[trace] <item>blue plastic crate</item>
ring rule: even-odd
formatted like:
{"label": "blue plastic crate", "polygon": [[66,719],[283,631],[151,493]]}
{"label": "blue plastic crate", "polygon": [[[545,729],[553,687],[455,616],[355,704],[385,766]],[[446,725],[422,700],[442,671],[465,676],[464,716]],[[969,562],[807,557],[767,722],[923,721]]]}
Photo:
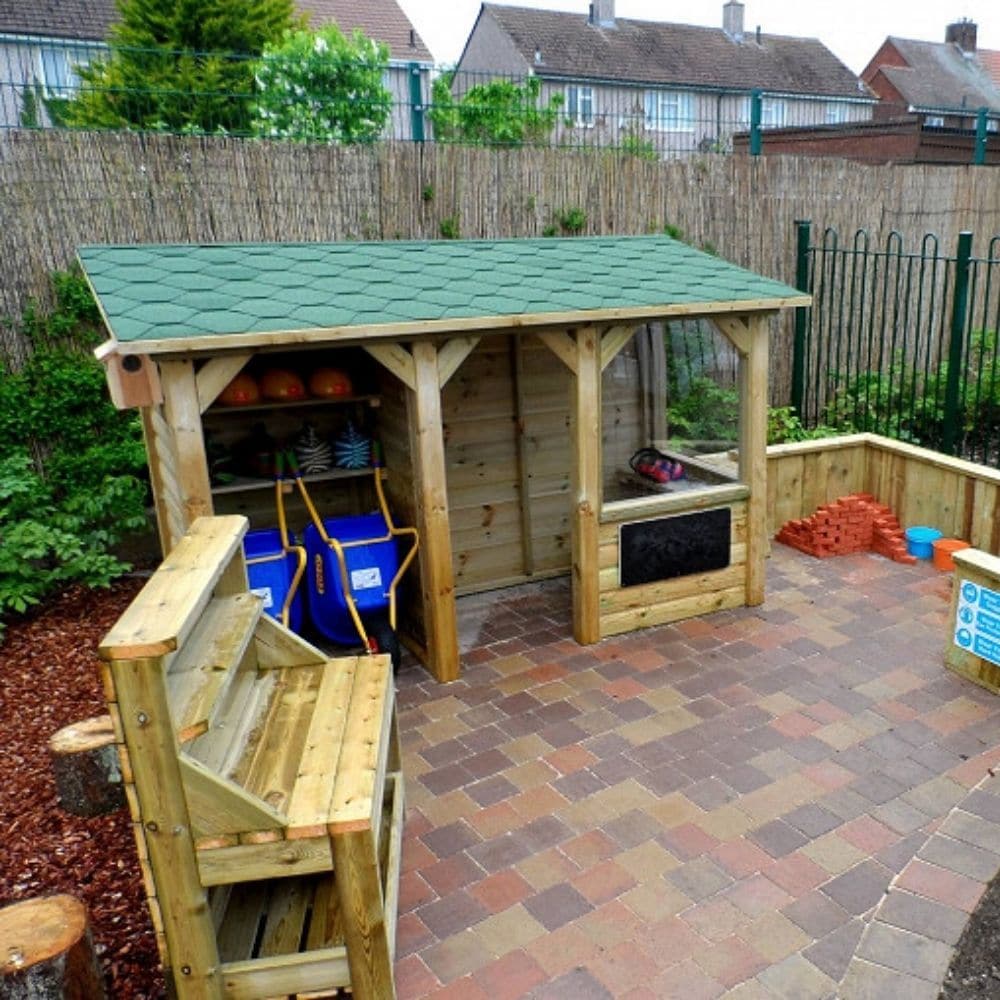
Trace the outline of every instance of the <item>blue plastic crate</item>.
{"label": "blue plastic crate", "polygon": [[[360,638],[349,612],[343,589],[337,556],[323,540],[314,524],[305,528],[304,543],[307,553],[307,567],[309,610],[313,624],[323,635],[335,642],[346,645],[358,645]],[[389,601],[389,587],[399,567],[396,539],[389,538],[346,548],[344,552],[351,593],[361,618],[386,611]],[[343,543],[383,538],[388,533],[385,521],[379,512],[365,515],[324,519],[323,524],[328,536]]]}
{"label": "blue plastic crate", "polygon": [[[263,597],[265,612],[278,620],[289,590],[292,584],[298,563],[298,555],[294,552],[284,553],[279,529],[260,529],[246,533],[243,546],[251,592]],[[302,625],[303,603],[301,588],[293,597],[289,610],[289,627],[296,632],[300,631]],[[290,536],[289,540],[294,544],[294,537]]]}

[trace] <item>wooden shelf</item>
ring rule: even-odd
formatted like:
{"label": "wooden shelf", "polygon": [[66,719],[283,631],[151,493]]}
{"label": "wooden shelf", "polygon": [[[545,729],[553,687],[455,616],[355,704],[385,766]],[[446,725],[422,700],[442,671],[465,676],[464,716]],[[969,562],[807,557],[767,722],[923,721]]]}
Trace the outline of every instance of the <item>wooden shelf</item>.
{"label": "wooden shelf", "polygon": [[[273,489],[275,482],[273,478],[238,477],[231,482],[212,487],[212,495],[219,495],[256,490]],[[372,475],[375,467],[365,467],[358,469],[350,469],[336,468],[327,472],[302,475],[303,482],[312,483],[352,479]],[[288,493],[294,488],[294,480],[287,477],[284,481],[288,488]]]}
{"label": "wooden shelf", "polygon": [[326,398],[311,397],[307,399],[288,401],[269,401],[256,404],[231,406],[213,405],[206,410],[202,417],[228,416],[242,413],[270,411],[362,403],[366,403],[373,408],[379,406],[382,397],[374,394],[342,396]]}

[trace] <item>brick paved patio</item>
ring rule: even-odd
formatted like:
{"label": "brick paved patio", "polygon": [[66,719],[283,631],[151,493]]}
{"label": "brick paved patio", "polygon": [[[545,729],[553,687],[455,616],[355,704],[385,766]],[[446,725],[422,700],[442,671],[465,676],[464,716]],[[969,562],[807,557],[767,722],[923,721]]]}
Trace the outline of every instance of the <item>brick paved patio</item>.
{"label": "brick paved patio", "polygon": [[[951,579],[926,565],[902,566],[870,554],[818,561],[776,544],[768,566],[768,599],[763,607],[725,612],[580,648],[569,637],[569,591],[565,580],[460,601],[464,672],[461,681],[440,687],[417,668],[404,669],[398,683],[409,801],[398,929],[398,995],[468,1000],[708,997],[776,997],[794,1000],[835,996],[889,883],[948,908],[935,942],[954,937],[956,915],[970,911],[983,883],[949,871],[923,848],[942,821],[1000,758],[1000,699],[945,671],[941,661]],[[880,964],[869,984],[858,986],[857,959],[850,979],[856,996],[897,996],[899,983],[941,963],[931,946],[935,960],[894,971]],[[894,929],[878,924],[866,937],[860,954],[870,966],[889,950]],[[884,922],[903,928],[923,902]]]}

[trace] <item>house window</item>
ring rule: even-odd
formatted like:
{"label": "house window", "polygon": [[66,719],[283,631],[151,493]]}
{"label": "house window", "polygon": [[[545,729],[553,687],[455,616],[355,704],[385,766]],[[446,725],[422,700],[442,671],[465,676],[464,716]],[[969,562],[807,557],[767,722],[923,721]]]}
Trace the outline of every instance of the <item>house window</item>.
{"label": "house window", "polygon": [[575,125],[587,127],[593,126],[595,117],[593,88],[589,86],[569,85],[566,90],[566,100],[567,116]]}
{"label": "house window", "polygon": [[850,106],[843,102],[827,102],[825,112],[825,120],[827,124],[838,124],[848,122],[850,118],[849,114]]}
{"label": "house window", "polygon": [[761,103],[761,128],[779,128],[785,126],[787,117],[787,104],[785,100],[778,98],[763,97]]}
{"label": "house window", "polygon": [[929,115],[925,117],[924,124],[927,127],[944,127],[945,122],[943,116],[933,115]]}
{"label": "house window", "polygon": [[79,81],[74,69],[75,60],[71,63],[68,50],[62,47],[43,47],[39,50],[40,54],[42,81],[47,95],[54,97],[69,97],[78,87]]}
{"label": "house window", "polygon": [[692,96],[689,92],[649,90],[645,92],[644,109],[645,128],[664,131],[692,131],[694,126]]}
{"label": "house window", "polygon": [[987,132],[1000,132],[1000,120],[994,119],[987,119]]}

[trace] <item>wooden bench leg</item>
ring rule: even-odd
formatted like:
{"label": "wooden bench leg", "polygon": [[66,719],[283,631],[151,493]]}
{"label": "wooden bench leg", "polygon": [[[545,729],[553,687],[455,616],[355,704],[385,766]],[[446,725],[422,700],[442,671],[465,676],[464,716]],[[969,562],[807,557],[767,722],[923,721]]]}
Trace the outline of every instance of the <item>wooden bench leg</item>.
{"label": "wooden bench leg", "polygon": [[356,1000],[392,1000],[396,996],[385,917],[383,895],[373,834],[370,829],[333,834],[331,840],[336,883],[344,929],[352,992]]}

